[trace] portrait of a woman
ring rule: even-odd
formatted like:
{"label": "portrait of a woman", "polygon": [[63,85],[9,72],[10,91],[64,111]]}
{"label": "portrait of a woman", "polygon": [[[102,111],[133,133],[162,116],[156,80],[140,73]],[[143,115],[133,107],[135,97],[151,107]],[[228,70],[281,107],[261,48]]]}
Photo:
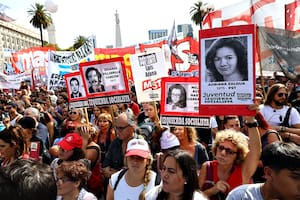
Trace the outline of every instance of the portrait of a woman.
{"label": "portrait of a woman", "polygon": [[241,40],[243,39],[240,37],[231,37],[229,38],[221,38],[217,39],[211,44],[206,53],[205,61],[206,67],[206,82],[232,81],[248,81],[248,66],[247,51],[247,47]]}
{"label": "portrait of a woman", "polygon": [[166,103],[166,111],[184,111],[187,106],[187,94],[186,90],[183,85],[179,84],[175,84],[170,86],[168,91]]}

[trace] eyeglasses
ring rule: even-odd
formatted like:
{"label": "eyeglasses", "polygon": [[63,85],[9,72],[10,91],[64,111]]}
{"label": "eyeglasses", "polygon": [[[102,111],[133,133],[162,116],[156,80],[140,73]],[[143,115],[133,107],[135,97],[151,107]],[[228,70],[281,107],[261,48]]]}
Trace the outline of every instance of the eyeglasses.
{"label": "eyeglasses", "polygon": [[125,130],[126,128],[130,126],[129,124],[123,127],[117,127],[116,125],[115,129],[121,132]]}
{"label": "eyeglasses", "polygon": [[107,123],[109,121],[105,120],[99,120],[98,123]]}
{"label": "eyeglasses", "polygon": [[63,183],[68,182],[72,182],[72,179],[67,177],[62,177],[60,178],[56,177],[55,180],[57,182]]}
{"label": "eyeglasses", "polygon": [[69,112],[69,114],[75,114],[75,115],[79,113],[75,112]]}
{"label": "eyeglasses", "polygon": [[176,97],[180,97],[182,95],[180,94],[172,93],[171,96]]}
{"label": "eyeglasses", "polygon": [[11,106],[7,106],[6,109],[8,109],[8,110],[12,108]]}
{"label": "eyeglasses", "polygon": [[287,99],[288,94],[286,93],[278,93],[277,96],[279,97],[283,97],[284,95]]}
{"label": "eyeglasses", "polygon": [[224,149],[226,153],[226,154],[233,155],[237,153],[238,152],[236,152],[229,148],[227,148],[221,145],[218,145],[217,148],[221,153]]}

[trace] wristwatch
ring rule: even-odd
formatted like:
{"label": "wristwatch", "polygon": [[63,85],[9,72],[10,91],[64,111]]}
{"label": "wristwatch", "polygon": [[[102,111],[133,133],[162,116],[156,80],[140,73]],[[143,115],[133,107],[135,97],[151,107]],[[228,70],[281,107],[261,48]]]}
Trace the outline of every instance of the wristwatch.
{"label": "wristwatch", "polygon": [[255,120],[252,122],[245,121],[244,124],[249,128],[258,127],[259,125],[257,121],[258,120]]}

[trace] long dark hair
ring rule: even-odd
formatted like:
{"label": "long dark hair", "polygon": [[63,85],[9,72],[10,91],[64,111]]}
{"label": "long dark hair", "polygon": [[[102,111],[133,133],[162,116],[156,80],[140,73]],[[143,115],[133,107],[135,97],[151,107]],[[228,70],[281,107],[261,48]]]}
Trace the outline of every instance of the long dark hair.
{"label": "long dark hair", "polygon": [[248,72],[247,49],[244,45],[240,40],[240,36],[239,38],[235,37],[230,37],[232,38],[221,38],[214,41],[207,53],[206,58],[206,65],[209,71],[211,71],[216,81],[224,81],[223,76],[218,72],[214,63],[214,59],[216,55],[218,49],[222,48],[223,47],[228,47],[232,49],[235,53],[237,57],[238,62],[237,64],[237,68],[240,73],[243,77],[243,80],[248,80]]}
{"label": "long dark hair", "polygon": [[[175,150],[167,153],[163,161],[164,163],[166,159],[166,158],[171,157],[175,158],[176,162],[179,166],[182,171],[183,177],[187,178],[186,179],[186,183],[184,185],[184,191],[182,195],[182,199],[187,200],[192,200],[193,198],[194,192],[199,189],[199,185],[198,181],[197,170],[196,164],[194,158],[187,152],[183,150]],[[164,200],[168,198],[169,194],[162,190],[157,196],[157,200]],[[176,184],[178,183],[174,183],[172,184]]]}

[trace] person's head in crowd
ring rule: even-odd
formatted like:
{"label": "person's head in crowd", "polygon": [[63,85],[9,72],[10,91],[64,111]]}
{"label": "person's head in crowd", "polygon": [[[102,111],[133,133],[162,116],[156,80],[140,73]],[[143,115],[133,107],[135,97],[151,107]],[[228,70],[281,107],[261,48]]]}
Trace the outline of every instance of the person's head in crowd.
{"label": "person's head in crowd", "polygon": [[134,133],[137,127],[134,117],[134,115],[132,115],[126,112],[123,112],[116,117],[115,121],[115,125],[116,135],[119,139],[124,141],[128,141],[133,138],[135,133]]}
{"label": "person's head in crowd", "polygon": [[55,176],[57,188],[57,193],[58,195],[63,197],[63,199],[74,199],[74,197],[78,196],[80,192],[81,189],[86,187],[87,186],[87,182],[90,174],[88,170],[86,165],[81,161],[70,161],[68,162],[64,162],[59,165],[56,169],[56,174]]}
{"label": "person's head in crowd", "polygon": [[158,118],[160,110],[160,105],[158,103],[154,102],[148,102],[148,106],[147,104],[145,111],[146,112],[149,119],[153,122],[158,121],[156,120],[160,120]]}
{"label": "person's head in crowd", "polygon": [[24,112],[24,117],[27,116],[34,118],[37,122],[40,120],[40,113],[38,109],[33,107],[28,107],[30,108],[26,108]]}
{"label": "person's head in crowd", "polygon": [[24,114],[25,108],[25,102],[21,100],[18,100],[17,102],[16,100],[17,108],[18,113],[23,114]]}
{"label": "person's head in crowd", "polygon": [[65,107],[62,107],[62,115],[64,119],[68,118],[69,116],[69,111],[67,106],[63,106]]}
{"label": "person's head in crowd", "polygon": [[243,43],[237,38],[230,37],[232,38],[222,38],[215,40],[207,52],[205,60],[207,69],[213,75],[214,81],[241,81],[248,80],[248,66],[247,49]]}
{"label": "person's head in crowd", "polygon": [[179,149],[180,145],[180,143],[177,137],[173,134],[167,129],[168,130],[163,131],[160,140],[160,144],[161,150],[163,153],[167,153],[167,152],[172,150]]}
{"label": "person's head in crowd", "polygon": [[95,105],[93,108],[93,113],[95,117],[96,120],[101,113],[101,111],[100,107]]}
{"label": "person's head in crowd", "polygon": [[162,182],[163,182],[162,187],[162,191],[158,195],[157,199],[169,199],[180,196],[180,199],[185,199],[192,200],[195,191],[199,189],[197,174],[197,169],[196,164],[193,157],[187,152],[182,150],[176,150],[166,153],[163,163],[163,167],[161,172]]}
{"label": "person's head in crowd", "polygon": [[299,199],[300,193],[300,184],[299,180],[300,170],[300,147],[293,143],[275,142],[268,145],[263,149],[261,157],[262,162],[264,167],[264,171],[266,180],[265,184],[269,190],[268,192],[272,195],[272,199]]}
{"label": "person's head in crowd", "polygon": [[85,122],[85,118],[84,114],[83,109],[79,108],[72,108],[70,112],[69,113],[69,117],[71,121],[75,121],[83,123]]}
{"label": "person's head in crowd", "polygon": [[28,159],[18,159],[6,167],[0,168],[0,195],[1,199],[20,200],[56,200],[57,196],[57,190],[56,183],[54,178],[53,173],[49,165]]}
{"label": "person's head in crowd", "polygon": [[287,103],[288,91],[286,86],[280,83],[275,83],[277,84],[272,85],[268,90],[265,102],[264,104],[267,105],[272,106],[280,106],[287,105]]}
{"label": "person's head in crowd", "polygon": [[191,127],[177,126],[171,129],[175,136],[177,137],[181,144],[186,140],[189,142],[187,143],[196,143],[198,139],[196,129]]}
{"label": "person's head in crowd", "polygon": [[239,118],[237,115],[227,115],[225,116],[224,117],[224,122],[223,122],[225,130],[226,129],[233,129],[237,131],[240,131],[241,130],[241,126]]}
{"label": "person's head in crowd", "polygon": [[10,127],[0,132],[0,154],[3,160],[2,161],[1,166],[5,166],[10,164],[20,157],[21,156],[22,156],[25,151],[26,147],[26,142],[22,131],[20,127],[10,126]]}
{"label": "person's head in crowd", "polygon": [[140,197],[145,196],[145,194],[147,186],[151,179],[151,168],[153,160],[153,158],[150,150],[149,145],[144,139],[131,139],[128,143],[127,145],[125,157],[126,157],[126,161],[129,173],[134,174],[142,174],[143,180],[144,188],[139,195],[139,199],[141,199]]}
{"label": "person's head in crowd", "polygon": [[24,138],[28,143],[30,140],[36,132],[37,131],[36,127],[37,129],[37,124],[36,120],[32,117],[28,116],[25,116],[21,118],[18,122],[18,123],[22,128],[23,131],[22,131]]}
{"label": "person's head in crowd", "polygon": [[107,133],[108,130],[112,128],[113,128],[113,122],[111,114],[107,113],[101,113],[98,117],[96,121],[100,131]]}
{"label": "person's head in crowd", "polygon": [[225,149],[226,160],[226,163],[230,164],[235,165],[241,164],[244,160],[246,156],[249,151],[247,138],[245,137],[243,133],[235,131],[234,129],[227,129],[217,132],[216,137],[213,143],[212,148],[212,152],[214,156],[217,160],[220,159],[224,159],[224,158],[223,154]]}
{"label": "person's head in crowd", "polygon": [[69,133],[59,142],[57,144],[59,147],[59,151],[58,156],[61,160],[62,161],[72,161],[82,159],[85,157],[82,147],[83,141],[81,136],[77,133]]}
{"label": "person's head in crowd", "polygon": [[32,100],[32,105],[31,103],[32,107],[33,107],[39,110],[40,111],[44,111],[45,105],[46,103],[47,102],[39,98],[36,98]]}
{"label": "person's head in crowd", "polygon": [[5,109],[9,114],[13,114],[17,113],[18,105],[14,102],[11,101],[7,103],[5,107]]}
{"label": "person's head in crowd", "polygon": [[67,93],[63,92],[61,93],[59,93],[57,101],[57,104],[66,104],[68,101],[68,97]]}
{"label": "person's head in crowd", "polygon": [[169,87],[168,94],[166,102],[168,104],[174,105],[175,107],[184,108],[186,107],[186,103],[187,99],[186,89],[180,84],[175,84]]}

